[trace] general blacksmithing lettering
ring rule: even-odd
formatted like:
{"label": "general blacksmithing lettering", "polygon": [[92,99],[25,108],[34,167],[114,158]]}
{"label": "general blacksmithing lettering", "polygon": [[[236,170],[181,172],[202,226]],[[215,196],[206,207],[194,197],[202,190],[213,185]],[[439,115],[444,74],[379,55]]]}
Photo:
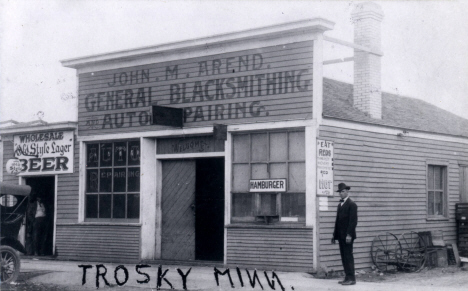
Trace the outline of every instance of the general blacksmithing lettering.
{"label": "general blacksmithing lettering", "polygon": [[[308,68],[300,70],[296,70],[273,73],[260,74],[237,77],[215,79],[211,79],[206,81],[197,81],[192,84],[187,83],[173,84],[170,85],[170,104],[187,103],[209,101],[248,97],[256,97],[266,95],[272,95],[308,91],[311,81],[302,79],[303,75],[309,72]],[[187,87],[194,87],[191,91],[187,93]]]}
{"label": "general blacksmithing lettering", "polygon": [[152,91],[151,87],[143,87],[141,88],[110,91],[106,91],[88,94],[85,98],[85,107],[88,112],[99,111],[105,111],[119,109],[124,109],[145,108],[145,110],[143,111],[108,114],[104,115],[102,123],[102,129],[109,128],[121,128],[126,124],[129,128],[137,124],[143,126],[150,123],[150,115],[147,109],[151,104],[151,97]]}
{"label": "general blacksmithing lettering", "polygon": [[[221,58],[200,60],[193,63],[174,63],[161,67],[154,67],[150,69],[136,70],[114,73],[111,80],[107,84],[109,91],[102,89],[98,92],[91,92],[85,95],[82,109],[88,112],[96,112],[95,118],[91,119],[86,115],[85,127],[90,130],[105,129],[151,125],[150,106],[155,105],[182,108],[184,115],[184,123],[267,117],[271,115],[281,115],[283,109],[288,110],[286,115],[290,115],[291,108],[285,100],[295,94],[293,103],[298,102],[304,103],[308,102],[306,94],[296,94],[311,91],[312,83],[311,78],[312,72],[310,68],[302,65],[284,66],[282,70],[269,67],[276,62],[259,53]],[[148,83],[145,87],[132,88],[118,87]],[[277,95],[288,95],[284,97],[269,98]],[[103,111],[114,111],[104,114],[97,113]]]}
{"label": "general blacksmithing lettering", "polygon": [[[273,73],[260,74],[237,77],[214,79],[203,81],[197,81],[192,84],[186,83],[170,84],[170,104],[180,104],[222,100],[232,100],[238,98],[243,98],[282,94],[308,91],[311,83],[310,79],[303,79],[303,75],[309,73],[309,69],[296,70]],[[233,119],[252,117],[266,116],[270,115],[261,101],[244,102],[240,101],[225,104],[207,105],[184,108],[184,122],[190,122]],[[189,87],[194,89],[187,90]]]}
{"label": "general blacksmithing lettering", "polygon": [[85,107],[88,112],[99,111],[104,111],[118,109],[125,109],[132,108],[145,107],[150,106],[151,102],[151,87],[141,87],[143,88],[108,91],[104,91],[96,93],[91,93],[85,96]]}

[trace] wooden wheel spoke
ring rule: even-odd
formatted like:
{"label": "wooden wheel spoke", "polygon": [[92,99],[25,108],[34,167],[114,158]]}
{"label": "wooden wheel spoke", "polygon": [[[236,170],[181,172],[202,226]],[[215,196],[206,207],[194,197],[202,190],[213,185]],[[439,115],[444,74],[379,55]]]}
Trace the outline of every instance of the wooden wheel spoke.
{"label": "wooden wheel spoke", "polygon": [[0,254],[1,264],[1,273],[0,275],[2,283],[7,283],[16,280],[19,273],[20,265],[20,260],[17,254],[16,250],[9,246],[2,245],[0,246],[1,250]]}
{"label": "wooden wheel spoke", "polygon": [[379,235],[378,238],[383,247],[385,248],[385,245],[381,239]]}

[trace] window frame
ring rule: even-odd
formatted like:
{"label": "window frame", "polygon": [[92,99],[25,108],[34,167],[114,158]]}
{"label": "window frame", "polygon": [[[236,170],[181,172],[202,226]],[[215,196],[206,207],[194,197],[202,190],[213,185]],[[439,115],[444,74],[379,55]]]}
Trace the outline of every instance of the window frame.
{"label": "window frame", "polygon": [[[306,185],[304,185],[303,191],[293,190],[289,190],[289,186],[290,164],[299,163],[304,163],[304,183],[306,184],[305,170],[306,166],[306,144],[305,129],[299,128],[289,128],[287,129],[280,129],[260,131],[237,132],[232,134],[232,148],[230,153],[231,157],[231,184],[234,179],[234,165],[239,164],[248,165],[248,175],[249,179],[252,179],[252,165],[257,164],[267,164],[267,172],[270,173],[270,168],[271,164],[284,164],[286,168],[286,177],[280,177],[287,179],[287,188],[286,192],[259,192],[237,191],[233,190],[231,185],[230,197],[231,205],[231,215],[230,219],[231,223],[249,223],[256,222],[256,214],[260,207],[261,201],[260,196],[263,194],[276,194],[276,212],[279,218],[275,223],[286,224],[305,224],[306,208],[306,204],[304,201],[304,216],[282,216],[282,195],[295,195],[300,194],[304,195],[304,200],[306,193]],[[286,160],[271,160],[270,134],[285,133],[287,134],[286,140],[287,146],[286,152],[287,156]],[[251,203],[254,216],[236,217],[234,215],[234,194],[251,194],[252,198]],[[252,161],[252,148],[253,144],[252,139],[253,134],[267,134],[267,159],[264,161]],[[296,159],[290,159],[289,152],[290,143],[289,142],[289,134],[295,132],[304,134],[304,155],[302,160]],[[248,135],[249,150],[248,157],[248,161],[234,162],[234,141],[235,137],[240,135]],[[297,221],[286,220],[282,222],[281,218],[297,218]]]}
{"label": "window frame", "polygon": [[[141,143],[140,139],[129,138],[131,139],[95,140],[83,142],[84,151],[84,155],[83,159],[84,163],[83,184],[83,217],[82,222],[89,223],[136,224],[140,223],[141,213]],[[87,218],[87,195],[96,195],[98,200],[97,211],[99,217],[99,195],[111,195],[111,203],[110,208],[111,218]],[[98,153],[100,150],[100,145],[109,143],[112,144],[112,164],[107,166],[100,166],[101,158],[99,153],[97,166],[88,167],[87,163],[88,153],[88,146],[94,144],[98,145]],[[126,158],[127,160],[125,165],[114,165],[114,151],[116,143],[126,143],[127,149]],[[113,200],[115,195],[125,195],[125,218],[114,218],[113,207],[114,209]],[[125,185],[125,191],[121,192],[114,192],[114,169],[125,169]],[[111,192],[106,191],[101,192],[100,185],[100,169],[110,169],[112,174],[111,181]],[[128,212],[128,195],[134,195],[138,195],[138,218],[127,218]],[[137,168],[140,174],[138,178],[140,186],[138,191],[129,191],[128,174],[130,169]],[[129,165],[129,142],[138,142],[140,154],[138,165]],[[97,192],[88,192],[88,170],[98,170],[98,179]]]}
{"label": "window frame", "polygon": [[[449,161],[433,160],[427,160],[426,162],[425,181],[426,179],[425,196],[426,203],[425,206],[426,216],[426,220],[449,220],[449,210],[448,206],[449,202],[449,189],[448,185],[449,175]],[[443,214],[441,215],[433,214],[429,214],[429,191],[437,192],[441,192],[439,191],[442,190],[442,204],[443,202],[442,208]],[[429,167],[442,167],[442,181],[443,185],[442,189],[436,189],[430,188],[429,181]]]}

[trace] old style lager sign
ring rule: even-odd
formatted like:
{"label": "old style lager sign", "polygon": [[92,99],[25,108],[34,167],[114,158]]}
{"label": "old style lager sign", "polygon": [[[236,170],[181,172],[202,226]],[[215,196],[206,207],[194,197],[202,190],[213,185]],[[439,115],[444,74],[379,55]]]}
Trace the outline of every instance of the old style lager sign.
{"label": "old style lager sign", "polygon": [[333,142],[322,140],[317,140],[317,196],[333,196]]}
{"label": "old style lager sign", "polygon": [[39,133],[27,133],[14,136],[14,155],[21,163],[21,174],[34,175],[43,175],[73,173],[74,138],[73,131],[50,131]]}

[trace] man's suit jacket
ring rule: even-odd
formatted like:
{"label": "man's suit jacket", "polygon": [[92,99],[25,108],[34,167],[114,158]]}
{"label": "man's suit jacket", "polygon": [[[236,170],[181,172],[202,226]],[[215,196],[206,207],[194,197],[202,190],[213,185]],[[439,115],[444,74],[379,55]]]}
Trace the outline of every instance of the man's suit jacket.
{"label": "man's suit jacket", "polygon": [[357,215],[357,206],[355,202],[348,198],[341,207],[338,203],[337,213],[334,232],[333,235],[333,239],[337,240],[340,239],[345,239],[348,234],[354,239],[356,238]]}

